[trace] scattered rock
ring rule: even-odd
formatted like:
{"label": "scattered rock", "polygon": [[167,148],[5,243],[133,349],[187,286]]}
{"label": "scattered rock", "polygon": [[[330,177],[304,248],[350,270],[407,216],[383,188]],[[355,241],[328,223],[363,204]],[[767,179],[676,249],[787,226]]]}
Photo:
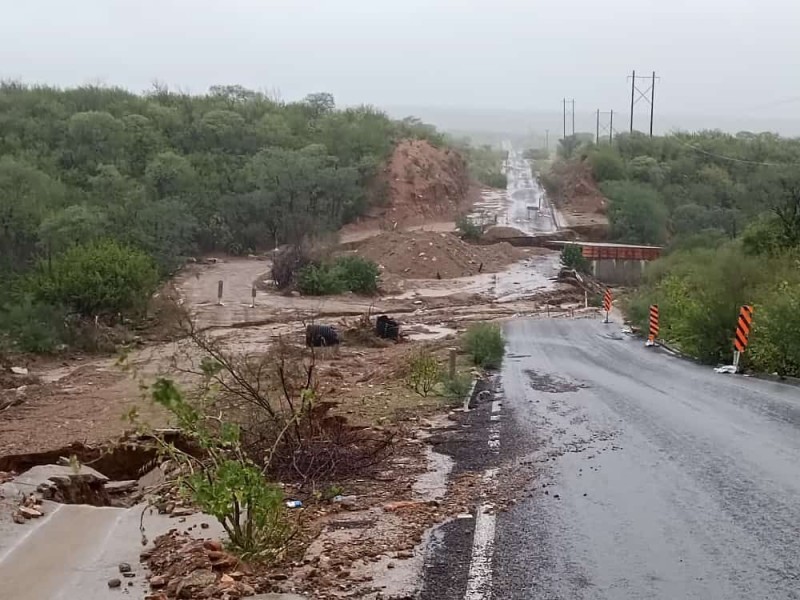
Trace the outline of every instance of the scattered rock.
{"label": "scattered rock", "polygon": [[210,551],[214,552],[218,552],[222,551],[222,543],[217,540],[206,540],[203,544],[203,548]]}
{"label": "scattered rock", "polygon": [[191,599],[197,597],[197,593],[216,582],[216,576],[211,570],[197,570],[180,580],[176,590],[176,596],[179,598]]}
{"label": "scattered rock", "polygon": [[24,524],[26,521],[25,517],[21,514],[19,512],[15,512],[12,517],[12,520],[17,524]]}
{"label": "scattered rock", "polygon": [[155,589],[159,589],[165,587],[168,583],[167,579],[163,576],[159,575],[154,575],[149,580],[149,585]]}
{"label": "scattered rock", "polygon": [[17,375],[28,375],[30,371],[26,368],[22,367],[11,367],[10,369],[12,373],[16,374]]}
{"label": "scattered rock", "polygon": [[126,562],[124,562],[119,564],[118,568],[120,573],[129,573],[133,570],[130,564]]}
{"label": "scattered rock", "polygon": [[38,518],[44,515],[42,512],[36,508],[29,507],[25,506],[20,506],[18,509],[19,512],[25,519]]}
{"label": "scattered rock", "polygon": [[115,589],[121,587],[121,580],[118,578],[114,578],[109,580],[107,584],[109,588]]}

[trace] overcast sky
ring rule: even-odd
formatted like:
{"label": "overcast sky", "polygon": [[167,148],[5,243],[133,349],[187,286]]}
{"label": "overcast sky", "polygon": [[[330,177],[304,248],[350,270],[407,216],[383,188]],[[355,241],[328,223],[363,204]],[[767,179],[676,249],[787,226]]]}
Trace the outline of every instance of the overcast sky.
{"label": "overcast sky", "polygon": [[656,110],[672,113],[800,116],[800,2],[796,0],[122,0],[0,0],[0,77],[67,86],[98,81],[142,92],[155,80],[193,92],[202,92],[215,83],[238,83],[247,87],[280,92],[282,99],[293,100],[313,91],[331,91],[339,104],[371,103],[380,106],[422,106],[560,110],[562,97],[574,97],[582,109],[611,108],[627,112],[631,94],[626,77],[634,67],[642,75],[657,70]]}

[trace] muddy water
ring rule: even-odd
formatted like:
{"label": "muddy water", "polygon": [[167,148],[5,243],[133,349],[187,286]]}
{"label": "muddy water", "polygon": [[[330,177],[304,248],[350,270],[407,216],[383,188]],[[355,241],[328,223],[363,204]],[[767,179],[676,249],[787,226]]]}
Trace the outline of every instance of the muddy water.
{"label": "muddy water", "polygon": [[444,297],[456,294],[479,294],[494,302],[511,302],[538,293],[555,289],[556,285],[553,279],[558,273],[560,267],[558,253],[554,252],[533,256],[509,266],[505,271],[491,274],[481,274],[468,277],[443,280],[410,280],[406,283],[407,291],[391,298],[411,300],[422,297]]}

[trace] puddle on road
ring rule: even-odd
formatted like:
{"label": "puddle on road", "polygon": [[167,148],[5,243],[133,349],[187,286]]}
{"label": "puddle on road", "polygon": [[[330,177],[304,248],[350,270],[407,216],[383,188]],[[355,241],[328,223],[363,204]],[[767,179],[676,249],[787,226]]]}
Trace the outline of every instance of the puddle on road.
{"label": "puddle on road", "polygon": [[589,387],[584,384],[580,384],[569,381],[553,375],[545,374],[540,374],[533,370],[525,370],[524,373],[528,376],[530,387],[535,390],[547,393],[555,393],[576,392],[583,388]]}

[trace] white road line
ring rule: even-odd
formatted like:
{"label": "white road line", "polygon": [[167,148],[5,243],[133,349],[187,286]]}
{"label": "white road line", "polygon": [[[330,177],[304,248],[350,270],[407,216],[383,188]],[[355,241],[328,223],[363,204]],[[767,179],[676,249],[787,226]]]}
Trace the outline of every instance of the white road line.
{"label": "white road line", "polygon": [[[483,502],[477,512],[476,516],[470,565],[465,596],[464,600],[485,600],[491,597],[492,591],[493,563],[496,523],[496,515],[491,512],[494,508],[491,504]],[[494,400],[491,406],[490,426],[488,444],[489,448],[495,452],[499,451],[500,445],[499,420],[502,401]],[[496,467],[486,470],[482,479],[483,488],[487,489],[492,485],[497,472]]]}
{"label": "white road line", "polygon": [[496,516],[488,513],[488,506],[483,505],[478,513],[476,518],[471,561],[468,578],[465,600],[484,600],[491,597],[492,585],[492,566],[495,534]]}

